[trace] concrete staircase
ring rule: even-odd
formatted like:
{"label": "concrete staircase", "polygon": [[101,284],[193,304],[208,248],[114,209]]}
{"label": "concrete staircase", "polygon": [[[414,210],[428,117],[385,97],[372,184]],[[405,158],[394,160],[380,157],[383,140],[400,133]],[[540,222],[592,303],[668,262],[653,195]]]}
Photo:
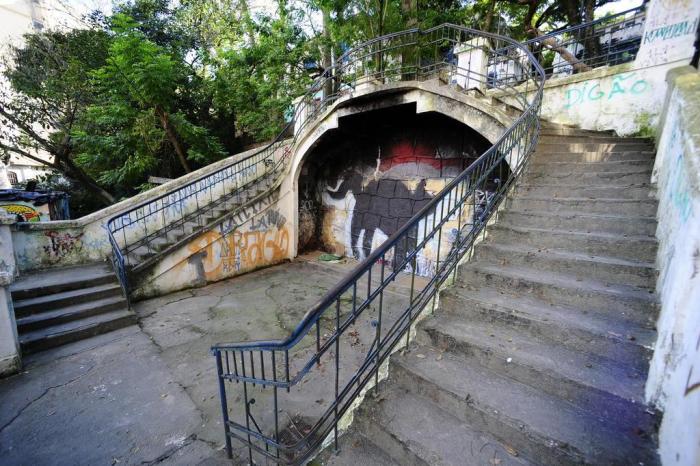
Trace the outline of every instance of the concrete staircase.
{"label": "concrete staircase", "polygon": [[115,274],[106,262],[75,267],[55,269],[23,276],[12,285],[11,291],[19,338],[23,354],[40,351],[128,326],[136,322],[136,315],[130,311]]}
{"label": "concrete staircase", "polygon": [[649,465],[658,463],[655,446],[657,416],[644,405],[643,389],[655,334],[656,302],[654,292],[655,220],[656,204],[649,195],[649,182],[654,157],[652,144],[645,140],[546,125],[531,163],[508,204],[469,263],[461,267],[456,285],[441,293],[438,311],[419,325],[418,337],[408,350],[391,356],[389,378],[381,384],[376,398],[367,397],[344,441],[339,455],[325,454],[321,460],[329,464],[471,465],[580,464]]}
{"label": "concrete staircase", "polygon": [[214,200],[212,205],[203,207],[184,218],[180,223],[165,231],[149,236],[148,243],[137,247],[130,251],[127,258],[130,272],[137,273],[144,270],[197,236],[202,232],[213,227],[225,218],[236,212],[240,212],[246,206],[271,193],[275,180],[268,177],[261,177],[239,192],[229,192]]}

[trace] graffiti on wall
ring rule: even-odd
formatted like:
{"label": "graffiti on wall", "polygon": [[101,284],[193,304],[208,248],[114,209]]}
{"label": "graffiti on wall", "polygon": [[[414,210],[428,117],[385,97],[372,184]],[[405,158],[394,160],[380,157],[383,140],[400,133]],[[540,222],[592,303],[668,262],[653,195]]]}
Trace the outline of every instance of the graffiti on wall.
{"label": "graffiti on wall", "polygon": [[45,232],[44,234],[49,240],[49,244],[43,247],[44,251],[50,262],[56,262],[60,261],[66,256],[82,252],[84,247],[82,240],[84,233],[74,234],[52,230]]}
{"label": "graffiti on wall", "polygon": [[[291,237],[286,218],[277,210],[271,209],[256,215],[247,222],[236,223],[232,220],[225,224],[220,224],[218,228],[206,232],[194,240],[188,247],[191,254],[190,262],[197,272],[199,283],[209,282],[277,263],[289,257]],[[256,208],[257,213],[262,209],[261,202]]]}
{"label": "graffiti on wall", "polygon": [[677,38],[686,35],[694,35],[698,24],[698,17],[693,20],[685,20],[671,24],[664,25],[657,27],[645,32],[643,38],[643,44],[653,43],[657,41],[665,41]]}
{"label": "graffiti on wall", "polygon": [[[312,237],[321,239],[313,247],[362,260],[396,232],[431,201],[438,192],[457,175],[488,146],[488,142],[473,131],[456,122],[436,115],[428,116],[413,116],[413,119],[387,118],[393,125],[382,122],[355,132],[359,137],[345,139],[335,138],[332,145],[318,147],[311,156],[307,172],[300,181],[300,210],[317,213],[316,234]],[[416,258],[415,264],[406,264],[406,272],[415,267],[417,275],[428,276],[435,272],[437,256],[449,250],[452,237],[456,238],[457,234],[449,235],[460,224],[456,217],[448,222],[439,242],[437,236],[430,239]],[[424,240],[424,231],[431,231],[433,219],[430,214],[408,240],[399,241],[384,258],[385,265],[401,268],[408,253]],[[308,247],[300,238],[300,250]],[[307,206],[314,201],[318,207]]]}
{"label": "graffiti on wall", "polygon": [[651,86],[646,80],[637,76],[635,72],[615,75],[610,82],[600,80],[586,81],[581,85],[567,89],[565,93],[565,109],[576,107],[587,103],[601,101],[610,101],[622,96],[629,95],[636,96],[644,93],[650,90]]}
{"label": "graffiti on wall", "polygon": [[49,221],[48,203],[45,205],[43,211],[36,207],[28,203],[16,203],[0,205],[0,209],[4,210],[9,214],[16,216],[20,222],[32,222]]}
{"label": "graffiti on wall", "polygon": [[692,213],[692,206],[691,189],[688,183],[681,131],[677,120],[673,119],[673,127],[668,147],[671,154],[677,154],[669,175],[669,186],[668,191],[671,203],[675,208],[678,214],[681,225],[685,225]]}

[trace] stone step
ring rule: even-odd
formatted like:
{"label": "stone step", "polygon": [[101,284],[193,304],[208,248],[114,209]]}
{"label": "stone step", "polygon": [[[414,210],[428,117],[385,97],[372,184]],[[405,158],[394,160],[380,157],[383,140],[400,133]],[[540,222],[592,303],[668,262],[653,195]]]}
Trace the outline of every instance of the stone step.
{"label": "stone step", "polygon": [[602,417],[609,416],[637,423],[646,417],[634,407],[643,405],[643,394],[646,372],[593,353],[582,353],[504,326],[495,326],[467,320],[450,312],[437,314],[423,324],[418,336],[418,343],[431,346],[437,351],[447,351],[504,376],[509,377],[553,397],[560,398],[591,413]]}
{"label": "stone step", "polygon": [[596,152],[541,152],[536,149],[533,155],[533,161],[538,163],[555,162],[573,162],[586,163],[609,162],[619,162],[645,160],[653,161],[655,156],[655,152],[643,151]]}
{"label": "stone step", "polygon": [[653,142],[650,138],[640,137],[623,137],[604,134],[591,133],[587,134],[575,134],[565,135],[555,134],[550,131],[545,130],[540,132],[539,143],[564,143],[607,144],[647,144],[653,151]]}
{"label": "stone step", "polygon": [[[453,466],[497,464],[503,466],[524,466],[532,464],[509,445],[505,445],[486,433],[467,425],[454,413],[445,411],[428,399],[414,394],[402,387],[393,386],[391,378],[380,387],[379,397],[374,400],[368,399],[360,409],[361,414],[357,420],[357,429],[391,456],[395,462],[404,466]],[[363,463],[355,463],[359,466]]]}
{"label": "stone step", "polygon": [[[646,444],[645,439],[636,434],[652,423],[630,423],[628,419],[619,417],[603,419],[580,407],[573,406],[566,401],[502,375],[451,352],[442,353],[421,346],[393,359],[393,378],[401,388],[417,396],[432,400],[433,404],[452,414],[475,430],[488,432],[519,454],[537,464],[546,465],[591,464],[657,464],[656,455]],[[426,411],[425,416],[417,416],[416,423],[429,423],[430,413]],[[606,406],[590,406],[597,412],[605,412]],[[403,406],[404,397],[396,404]],[[442,432],[450,430],[436,426]],[[642,415],[636,415],[644,422]],[[472,464],[489,464],[476,462]]]}
{"label": "stone step", "polygon": [[642,184],[649,184],[651,177],[651,169],[640,169],[610,172],[560,173],[555,175],[542,173],[534,173],[529,171],[523,175],[522,180],[527,184],[543,184],[553,186],[561,186],[580,187],[592,185],[601,185],[620,186]]}
{"label": "stone step", "polygon": [[122,291],[120,285],[116,283],[108,283],[104,284],[67,291],[15,301],[14,304],[15,316],[19,319],[34,314],[51,311],[59,308],[82,303],[89,302],[109,297],[121,296]]}
{"label": "stone step", "polygon": [[100,314],[37,330],[20,335],[20,345],[24,354],[40,351],[116,330],[136,323],[136,314],[125,309]]}
{"label": "stone step", "polygon": [[174,244],[180,241],[184,238],[196,232],[204,230],[202,229],[204,228],[195,222],[189,221],[180,226],[176,227],[172,230],[167,233],[168,241]]}
{"label": "stone step", "polygon": [[500,214],[504,224],[520,227],[543,228],[590,233],[597,232],[627,235],[654,237],[657,225],[656,217],[641,217],[621,215],[613,215],[586,213],[574,211],[562,211],[554,212],[529,210],[524,211],[509,209]]}
{"label": "stone step", "polygon": [[625,142],[615,143],[601,143],[591,142],[577,143],[559,142],[555,143],[541,142],[537,145],[537,152],[596,152],[600,153],[609,152],[634,152],[632,151],[646,152],[653,151],[653,145],[646,143],[629,143]]}
{"label": "stone step", "polygon": [[552,250],[542,247],[535,247],[514,243],[498,243],[490,240],[478,245],[475,250],[475,259],[482,263],[487,263],[520,267],[525,267],[546,272],[562,273],[579,278],[592,278],[605,283],[618,284],[626,284],[647,289],[653,289],[655,285],[656,273],[653,263],[626,260],[617,258],[557,250]]}
{"label": "stone step", "polygon": [[318,464],[326,466],[400,466],[400,464],[394,461],[386,452],[366,438],[362,433],[356,432],[354,428],[352,431],[344,434],[339,440],[339,451],[335,453],[333,443],[323,452],[317,458]]}
{"label": "stone step", "polygon": [[644,171],[644,173],[651,172],[653,165],[653,160],[604,161],[582,162],[554,161],[541,161],[535,158],[528,168],[528,173],[539,174],[547,174],[553,176],[567,175],[569,174],[623,172],[635,172]]}
{"label": "stone step", "polygon": [[[594,353],[621,363],[630,363],[636,366],[649,359],[656,335],[655,331],[641,326],[633,321],[622,319],[616,315],[592,313],[587,310],[554,305],[534,296],[519,295],[516,300],[510,295],[495,289],[485,287],[477,290],[468,290],[452,288],[440,293],[440,312],[452,313],[471,322],[476,322],[482,325],[505,326],[538,339],[561,345],[576,351]],[[640,371],[645,367],[639,367]]]}
{"label": "stone step", "polygon": [[156,251],[144,245],[142,245],[134,249],[127,254],[126,258],[126,262],[127,266],[132,267],[136,266],[157,255]]}
{"label": "stone step", "polygon": [[541,120],[541,126],[540,133],[547,133],[559,135],[581,135],[604,136],[615,136],[615,132],[608,130],[600,131],[592,129],[584,129],[574,126],[568,125],[564,125],[557,123],[553,123],[545,120]]}
{"label": "stone step", "polygon": [[602,137],[616,137],[612,131],[603,131],[589,130],[571,127],[567,127],[559,125],[542,124],[540,134],[546,135],[563,136],[573,136]]}
{"label": "stone step", "polygon": [[639,217],[655,217],[659,203],[653,199],[645,199],[641,200],[635,199],[595,198],[575,198],[533,196],[522,193],[510,201],[509,206],[515,210],[524,211],[563,212],[574,212],[601,214],[609,214]]}
{"label": "stone step", "polygon": [[117,282],[117,277],[107,262],[98,263],[44,270],[40,272],[20,276],[11,286],[12,297],[14,301],[22,300],[67,291],[79,289],[92,285],[98,285]]}
{"label": "stone step", "polygon": [[153,238],[148,242],[148,248],[153,249],[157,253],[162,251],[168,248],[172,243],[169,239],[167,235],[164,236]]}
{"label": "stone step", "polygon": [[523,227],[510,225],[506,225],[502,222],[489,227],[488,232],[495,242],[504,243],[516,243],[536,247],[610,257],[642,262],[653,262],[656,256],[657,244],[656,239],[648,236],[627,236],[616,234],[575,232],[555,229]]}
{"label": "stone step", "polygon": [[581,279],[564,273],[547,272],[525,267],[504,266],[475,262],[462,267],[456,286],[471,291],[486,287],[500,290],[516,298],[520,295],[533,296],[555,306],[572,307],[586,310],[604,315],[614,311],[619,317],[630,319],[642,325],[651,325],[654,321],[657,313],[655,296],[651,291],[627,285],[613,285],[591,279]]}
{"label": "stone step", "polygon": [[648,184],[633,185],[625,186],[594,186],[596,185],[574,187],[562,185],[558,186],[553,186],[539,183],[537,184],[528,184],[524,183],[517,186],[518,196],[523,195],[523,196],[544,198],[569,198],[613,199],[653,200],[650,194],[650,188]]}
{"label": "stone step", "polygon": [[120,295],[104,298],[64,307],[53,310],[30,315],[17,319],[17,329],[20,334],[51,326],[68,322],[103,313],[119,309],[123,309],[127,308],[127,303],[125,298]]}

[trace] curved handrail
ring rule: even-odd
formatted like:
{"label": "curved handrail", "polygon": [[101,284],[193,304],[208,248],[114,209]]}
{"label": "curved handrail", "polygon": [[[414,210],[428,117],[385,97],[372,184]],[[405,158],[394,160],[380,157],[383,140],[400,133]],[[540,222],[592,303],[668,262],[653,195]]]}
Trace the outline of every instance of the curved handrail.
{"label": "curved handrail", "polygon": [[[216,359],[228,454],[231,455],[231,437],[240,440],[248,448],[249,460],[253,465],[253,453],[283,464],[301,464],[320,446],[327,434],[333,431],[337,440],[339,420],[374,376],[376,384],[380,365],[408,331],[420,313],[435,297],[439,288],[448,278],[524,168],[536,142],[539,130],[539,112],[545,76],[543,69],[528,49],[512,39],[451,24],[446,24],[423,31],[413,29],[376,38],[358,45],[341,56],[329,74],[338,85],[322,101],[336,101],[342,92],[342,84],[383,83],[394,80],[418,80],[432,77],[445,78],[466,92],[477,86],[476,95],[482,95],[489,84],[486,68],[490,58],[505,56],[499,50],[516,48],[529,63],[528,72],[518,84],[497,82],[495,96],[523,105],[521,112],[495,144],[455,178],[401,228],[372,252],[309,310],[289,336],[281,340],[244,342],[213,345],[211,350]],[[324,356],[335,365],[335,385],[334,400],[297,440],[281,440],[279,428],[279,390],[303,389],[301,382],[313,368],[322,364]],[[340,374],[340,340],[347,337],[349,328],[373,313],[371,323],[376,333],[365,358],[354,372]],[[384,292],[404,276],[410,277],[410,296],[407,307],[395,316],[383,308]],[[262,428],[253,412],[254,399],[250,395],[250,388],[272,387],[272,398],[262,401],[271,405]],[[239,395],[242,408],[233,412],[243,420],[232,420],[228,408],[227,382],[241,382],[243,393]],[[418,265],[429,253],[437,256],[428,272],[419,272]],[[321,320],[324,316],[333,328],[325,340],[321,339]],[[299,350],[302,362],[293,375],[294,361],[290,361],[290,351]],[[458,49],[461,54],[455,63],[447,59],[444,51]],[[442,242],[443,230],[454,232],[453,240]],[[300,345],[308,337],[312,344],[315,327],[315,347]],[[340,377],[350,378],[341,387]],[[341,319],[342,307],[349,311]],[[501,171],[508,171],[505,181]]]}

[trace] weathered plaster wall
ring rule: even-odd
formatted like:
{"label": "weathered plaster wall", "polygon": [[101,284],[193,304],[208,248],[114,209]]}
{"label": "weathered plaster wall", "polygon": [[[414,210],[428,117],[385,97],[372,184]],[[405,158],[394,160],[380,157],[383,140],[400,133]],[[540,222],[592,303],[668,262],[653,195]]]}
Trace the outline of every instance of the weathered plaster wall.
{"label": "weathered plaster wall", "polygon": [[21,363],[18,338],[12,301],[9,287],[15,279],[16,271],[10,227],[15,221],[14,216],[0,212],[0,377],[17,372],[21,367]]}
{"label": "weathered plaster wall", "polygon": [[700,350],[700,74],[693,68],[685,67],[668,74],[672,90],[659,143],[654,175],[659,200],[657,237],[659,241],[657,260],[659,275],[657,287],[661,303],[661,311],[657,324],[658,336],[646,388],[648,400],[657,404],[664,412],[660,433],[660,454],[664,465],[676,464],[692,466],[700,464]]}
{"label": "weathered plaster wall", "polygon": [[694,48],[693,43],[695,34],[700,18],[700,0],[653,0],[648,3],[645,25],[640,48],[635,62],[637,67],[644,67],[686,59],[692,56]]}
{"label": "weathered plaster wall", "polygon": [[[489,141],[473,130],[452,119],[436,113],[415,114],[415,105],[405,105],[346,118],[341,120],[338,130],[330,133],[308,156],[300,178],[300,249],[317,248],[362,260],[394,233],[419,211],[456,176],[490,146]],[[438,239],[417,260],[417,272],[421,275],[432,274],[437,257]],[[441,253],[446,253],[456,233],[458,223],[456,219],[446,228],[440,241]],[[409,245],[401,244],[394,253],[402,254]],[[423,228],[419,228],[417,241],[422,241]]]}
{"label": "weathered plaster wall", "polygon": [[[134,293],[136,298],[160,295],[194,286],[200,286],[272,265],[293,258],[291,213],[283,210],[278,203],[292,193],[281,194],[277,189],[273,194],[263,197],[227,218],[211,229],[207,230],[187,244],[170,254],[162,260],[145,276],[138,280],[139,287]],[[282,206],[290,204],[282,202]]]}
{"label": "weathered plaster wall", "polygon": [[665,74],[672,69],[688,62],[684,60],[641,68],[636,67],[636,62],[608,67],[603,67],[570,76],[550,78],[545,83],[541,112],[542,118],[552,122],[579,127],[585,129],[604,131],[613,130],[619,135],[630,135],[642,131],[651,133],[659,121],[666,91]]}
{"label": "weathered plaster wall", "polygon": [[597,68],[591,71],[570,76],[554,77],[546,80],[541,112],[542,117],[553,122],[594,130],[612,130],[621,135],[629,135],[641,132],[651,134],[660,121],[667,87],[665,74],[671,69],[688,64],[693,53],[693,42],[700,16],[700,0],[653,0],[649,3],[640,49],[635,61],[621,65]]}
{"label": "weathered plaster wall", "polygon": [[[260,149],[252,149],[212,164],[201,169],[81,218],[67,221],[35,222],[18,224],[13,234],[13,238],[18,269],[23,272],[52,267],[61,267],[105,260],[111,253],[111,247],[104,226],[110,218],[139,204],[162,195],[173,189],[178,188],[200,177],[213,172],[232,162],[255,152]],[[188,211],[197,207],[194,202],[184,202],[180,207]],[[135,226],[141,228],[140,224]]]}

